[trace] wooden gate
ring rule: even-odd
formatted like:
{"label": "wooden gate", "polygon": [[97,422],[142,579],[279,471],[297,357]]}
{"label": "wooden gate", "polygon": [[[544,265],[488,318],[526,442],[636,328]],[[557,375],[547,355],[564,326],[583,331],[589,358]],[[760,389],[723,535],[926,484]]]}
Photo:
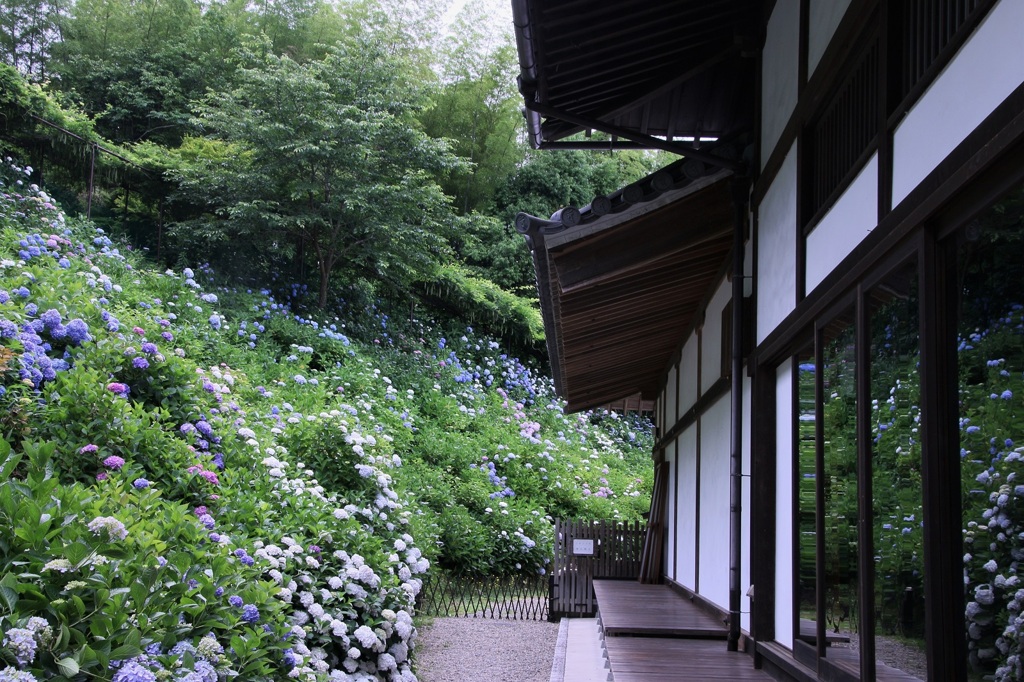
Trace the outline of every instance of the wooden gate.
{"label": "wooden gate", "polygon": [[550,583],[549,620],[554,621],[566,616],[593,616],[597,610],[591,581],[596,578],[638,579],[647,527],[643,521],[625,522],[607,520],[589,521],[557,519],[555,523],[555,537],[553,567]]}

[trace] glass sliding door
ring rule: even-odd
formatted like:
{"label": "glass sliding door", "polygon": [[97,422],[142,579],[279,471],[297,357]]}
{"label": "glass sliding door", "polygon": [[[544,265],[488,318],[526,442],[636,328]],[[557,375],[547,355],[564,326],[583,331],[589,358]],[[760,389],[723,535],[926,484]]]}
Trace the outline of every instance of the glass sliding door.
{"label": "glass sliding door", "polygon": [[858,561],[858,517],[857,378],[855,311],[851,307],[818,330],[819,380],[818,409],[818,433],[821,469],[819,488],[823,549],[819,562],[822,602],[819,606],[819,617],[825,622],[825,638],[818,648],[830,662],[854,676],[859,674],[860,623],[859,616],[861,594]]}
{"label": "glass sliding door", "polygon": [[925,640],[926,618],[924,592],[925,571],[923,546],[925,523],[923,508],[921,414],[919,365],[920,361],[918,271],[915,259],[889,273],[868,291],[870,354],[870,417],[872,498],[870,513],[873,550],[873,632],[876,679],[891,679],[900,671],[899,679],[927,679]]}

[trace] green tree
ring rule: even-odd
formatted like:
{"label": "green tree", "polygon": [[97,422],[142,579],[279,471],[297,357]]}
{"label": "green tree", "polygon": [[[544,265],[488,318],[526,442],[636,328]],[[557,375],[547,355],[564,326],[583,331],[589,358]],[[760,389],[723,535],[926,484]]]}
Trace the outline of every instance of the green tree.
{"label": "green tree", "polygon": [[473,163],[465,172],[454,174],[445,185],[446,192],[455,198],[455,203],[461,212],[486,211],[490,208],[496,189],[513,173],[525,155],[525,148],[521,141],[522,117],[519,111],[522,99],[514,86],[517,69],[516,53],[510,30],[487,31],[489,25],[483,4],[474,3],[467,6],[454,23],[439,65],[441,81],[432,98],[433,105],[421,116],[425,129],[432,136],[450,138],[456,153]]}
{"label": "green tree", "polygon": [[365,278],[402,290],[448,257],[446,237],[453,221],[449,201],[434,179],[459,164],[444,143],[431,139],[411,125],[418,93],[408,80],[401,78],[403,64],[382,41],[366,36],[331,48],[324,60],[300,64],[287,57],[249,51],[231,92],[212,93],[199,108],[198,124],[217,142],[173,173],[195,202],[213,205],[220,239],[243,239],[283,253],[311,254],[319,274],[318,304],[326,305],[331,275],[341,272],[350,280]]}
{"label": "green tree", "polygon": [[67,13],[66,0],[6,0],[0,6],[0,60],[29,76],[41,80],[48,74],[46,69],[51,47],[61,37],[61,24]]}
{"label": "green tree", "polygon": [[525,212],[542,218],[567,205],[581,207],[589,203],[595,196],[610,193],[650,173],[665,161],[663,156],[642,152],[593,152],[576,150],[532,152],[512,175],[496,190],[491,218],[471,221],[471,227],[461,246],[461,252],[473,271],[511,291],[525,292],[534,290],[535,280],[533,266],[522,237],[514,229],[515,214]]}

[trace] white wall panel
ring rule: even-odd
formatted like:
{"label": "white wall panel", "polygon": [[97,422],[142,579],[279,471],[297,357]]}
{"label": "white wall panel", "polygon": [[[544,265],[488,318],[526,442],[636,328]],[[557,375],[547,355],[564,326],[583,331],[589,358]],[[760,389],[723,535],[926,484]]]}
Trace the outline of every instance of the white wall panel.
{"label": "white wall panel", "polygon": [[677,582],[692,590],[696,590],[696,512],[697,488],[696,427],[692,426],[683,432],[677,440],[678,459],[680,468],[678,490],[679,498],[675,523],[678,528],[676,549],[677,555]]}
{"label": "white wall panel", "polygon": [[762,54],[762,129],[761,164],[765,163],[778,141],[784,128],[796,105],[798,90],[797,86],[799,57],[799,0],[777,0],[768,22],[766,39]]}
{"label": "white wall panel", "polygon": [[779,172],[758,208],[757,246],[758,268],[757,297],[757,341],[761,342],[794,307],[796,295],[796,265],[795,250],[797,230],[796,221],[796,150],[794,145],[787,155]]}
{"label": "white wall panel", "polygon": [[[665,460],[669,464],[668,477],[667,514],[671,515],[674,509],[678,493],[674,484],[678,465],[677,456],[677,443],[673,442],[666,447]],[[665,555],[666,559],[665,574],[676,581],[676,576],[673,558],[676,552],[675,541],[676,530],[674,524],[667,529]]]}
{"label": "white wall panel", "polygon": [[665,426],[666,430],[672,427],[678,419],[677,390],[677,382],[678,372],[677,367],[673,367],[670,371],[666,380],[665,396],[666,398],[666,422]]}
{"label": "white wall panel", "polygon": [[728,609],[730,506],[729,502],[730,422],[730,397],[726,395],[712,406],[701,418],[700,505],[700,550],[699,554],[700,594],[721,608]]}
{"label": "white wall panel", "polygon": [[952,61],[909,112],[895,131],[893,145],[893,205],[897,205],[998,105],[1024,81],[1024,60],[1011,55],[1019,55],[1022,30],[1024,26],[1024,3],[1020,0],[1001,0],[990,12]]}
{"label": "white wall panel", "polygon": [[722,347],[722,311],[731,298],[731,283],[723,280],[708,303],[702,334],[701,359],[701,393],[705,392],[721,377]]}
{"label": "white wall panel", "polygon": [[695,332],[688,339],[682,349],[679,367],[679,413],[684,413],[692,407],[698,398],[698,388],[697,384],[698,370],[698,338]]}
{"label": "white wall panel", "polygon": [[816,67],[825,51],[850,3],[850,0],[810,0],[808,14],[808,65],[807,72],[809,77],[813,74]]}
{"label": "white wall panel", "polygon": [[793,647],[793,523],[793,491],[792,392],[793,370],[791,361],[780,365],[777,374],[776,397],[776,495],[775,516],[776,562],[775,591],[775,624],[776,640],[788,648]]}
{"label": "white wall panel", "polygon": [[877,225],[878,187],[878,158],[876,153],[868,162],[844,193],[808,236],[806,246],[806,292],[811,292],[861,241]]}

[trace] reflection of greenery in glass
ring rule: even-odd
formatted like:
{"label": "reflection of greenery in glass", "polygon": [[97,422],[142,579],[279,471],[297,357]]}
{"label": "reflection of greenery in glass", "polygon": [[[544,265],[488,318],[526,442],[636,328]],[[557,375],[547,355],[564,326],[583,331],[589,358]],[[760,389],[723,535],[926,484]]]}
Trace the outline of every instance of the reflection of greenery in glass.
{"label": "reflection of greenery in glass", "polygon": [[798,420],[798,435],[799,477],[798,481],[799,565],[799,613],[801,618],[816,620],[815,588],[816,584],[816,497],[815,430],[814,365],[812,361],[800,362],[798,370],[799,409]]}
{"label": "reflection of greenery in glass", "polygon": [[[919,360],[917,270],[912,266],[895,273],[873,292],[874,307],[871,319],[871,410],[873,505],[872,516],[875,570],[874,593],[876,636],[908,638],[923,653],[925,629],[921,452],[918,430],[920,417],[918,364]],[[904,655],[898,660],[888,660],[879,652],[879,661],[897,667],[906,667],[911,663]],[[922,659],[912,672],[925,673]]]}
{"label": "reflection of greenery in glass", "polygon": [[854,348],[854,328],[849,325],[831,339],[826,340],[823,368],[824,393],[823,397],[824,469],[823,493],[825,504],[825,547],[824,566],[825,594],[824,615],[827,627],[834,631],[857,632],[858,587],[857,582],[857,518],[856,367]]}

